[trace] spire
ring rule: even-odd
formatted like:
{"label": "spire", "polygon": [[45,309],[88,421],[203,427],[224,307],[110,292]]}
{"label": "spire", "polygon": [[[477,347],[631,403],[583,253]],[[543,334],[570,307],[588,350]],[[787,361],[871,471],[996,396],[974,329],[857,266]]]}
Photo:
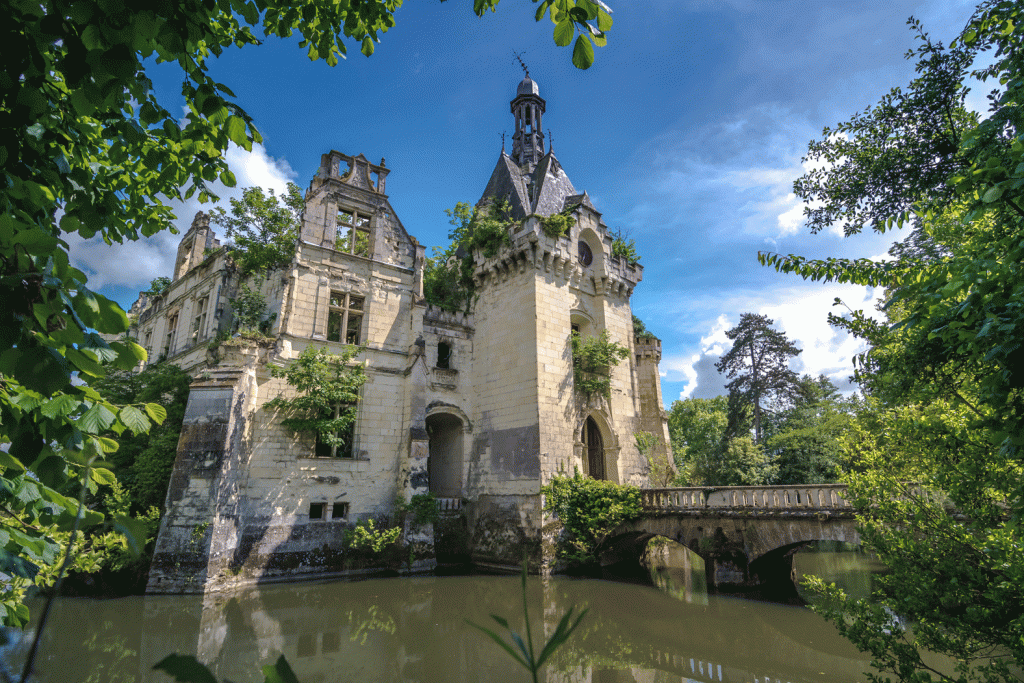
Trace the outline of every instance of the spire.
{"label": "spire", "polygon": [[520,56],[514,53],[524,72],[525,77],[518,85],[516,97],[511,101],[511,112],[515,118],[515,132],[513,136],[512,158],[521,167],[534,168],[544,153],[544,136],[542,130],[542,115],[545,111],[546,103],[539,95],[539,86],[530,77],[528,68]]}

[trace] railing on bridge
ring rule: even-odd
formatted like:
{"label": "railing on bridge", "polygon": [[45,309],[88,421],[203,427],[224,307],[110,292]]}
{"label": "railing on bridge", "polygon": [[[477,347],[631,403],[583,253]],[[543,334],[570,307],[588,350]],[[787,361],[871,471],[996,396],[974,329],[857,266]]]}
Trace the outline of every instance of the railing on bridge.
{"label": "railing on bridge", "polygon": [[678,511],[714,508],[735,508],[751,510],[793,511],[798,510],[848,510],[852,507],[845,497],[846,486],[841,484],[825,485],[771,486],[703,487],[650,489],[641,490],[642,507],[651,510]]}

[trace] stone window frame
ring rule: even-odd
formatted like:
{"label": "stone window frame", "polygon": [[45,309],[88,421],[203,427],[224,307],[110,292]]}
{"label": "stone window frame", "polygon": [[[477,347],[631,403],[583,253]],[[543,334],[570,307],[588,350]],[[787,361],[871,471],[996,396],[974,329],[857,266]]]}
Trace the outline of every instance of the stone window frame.
{"label": "stone window frame", "polygon": [[[363,212],[357,209],[345,207],[338,205],[336,215],[335,250],[366,258],[371,258],[371,222],[372,214]],[[348,232],[343,235],[343,230]]]}
{"label": "stone window frame", "polygon": [[179,314],[177,311],[167,316],[167,330],[165,336],[165,342],[162,355],[169,357],[173,354],[175,345],[175,336],[176,336]]}
{"label": "stone window frame", "polygon": [[309,506],[307,516],[310,521],[347,520],[350,512],[350,505],[348,501],[334,501],[330,502],[323,500],[309,501]]}
{"label": "stone window frame", "polygon": [[453,341],[446,338],[438,339],[437,348],[437,352],[435,364],[435,369],[454,370],[453,363],[455,352],[455,345]]}
{"label": "stone window frame", "polygon": [[[327,459],[350,460],[356,460],[355,435],[356,420],[353,420],[348,428],[346,436],[346,444],[343,446],[330,446],[322,442],[319,432],[316,435],[314,446],[314,457]],[[342,407],[351,407],[351,405],[345,406],[337,405],[334,410],[334,417],[338,416]],[[342,449],[339,454],[339,449]]]}
{"label": "stone window frame", "polygon": [[210,294],[206,294],[196,299],[195,307],[193,313],[192,338],[194,344],[206,337],[205,330],[209,305]]}
{"label": "stone window frame", "polygon": [[[325,333],[325,340],[353,345],[359,345],[363,337],[362,331],[365,315],[366,296],[335,290],[331,290],[328,299],[327,323]],[[332,320],[338,323],[332,326]],[[353,326],[353,318],[356,322]]]}

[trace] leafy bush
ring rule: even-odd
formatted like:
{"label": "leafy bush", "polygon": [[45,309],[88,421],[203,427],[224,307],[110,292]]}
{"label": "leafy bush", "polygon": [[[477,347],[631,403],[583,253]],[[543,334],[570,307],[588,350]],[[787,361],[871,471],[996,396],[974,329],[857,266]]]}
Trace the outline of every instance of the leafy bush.
{"label": "leafy bush", "polygon": [[239,288],[237,296],[229,301],[234,315],[236,330],[249,331],[259,331],[263,332],[265,327],[268,327],[267,323],[271,323],[276,315],[272,314],[268,319],[264,320],[267,307],[266,297],[257,289],[250,289],[248,284],[242,284]]}
{"label": "leafy bush", "polygon": [[367,519],[360,522],[352,529],[345,532],[345,544],[349,549],[370,551],[376,554],[381,553],[385,548],[398,540],[401,530],[398,526],[382,529],[376,529],[373,519]]}
{"label": "leafy bush", "polygon": [[607,331],[603,331],[599,336],[583,339],[575,330],[571,336],[574,377],[574,385],[577,391],[588,397],[594,394],[608,396],[610,392],[610,368],[617,365],[620,361],[628,357],[629,352],[627,348],[615,342],[610,341]]}
{"label": "leafy bush", "polygon": [[596,563],[596,550],[610,532],[619,525],[637,519],[641,513],[640,489],[635,486],[616,484],[612,482],[587,478],[576,471],[572,477],[556,476],[540,490],[545,495],[544,510],[557,516],[565,528],[566,535],[558,550],[559,556],[573,564],[590,565]]}
{"label": "leafy bush", "polygon": [[540,222],[543,232],[549,237],[555,239],[568,234],[570,229],[575,225],[575,218],[571,215],[578,205],[572,205],[560,212],[546,217],[540,217]]}
{"label": "leafy bush", "polygon": [[654,334],[647,329],[643,321],[634,314],[632,317],[634,336],[637,338],[645,340],[658,339]]}
{"label": "leafy bush", "polygon": [[612,256],[624,259],[631,265],[635,265],[639,262],[641,257],[636,248],[635,240],[631,238],[620,230],[615,230],[610,232],[613,239],[612,246]]}
{"label": "leafy bush", "polygon": [[417,525],[433,524],[437,522],[439,518],[436,496],[432,493],[425,494],[417,494],[411,497],[408,503],[402,502],[397,506],[400,512],[411,514],[413,519],[413,523]]}
{"label": "leafy bush", "polygon": [[150,287],[149,289],[142,293],[149,296],[161,296],[166,293],[172,284],[172,279],[162,276],[151,280]]}

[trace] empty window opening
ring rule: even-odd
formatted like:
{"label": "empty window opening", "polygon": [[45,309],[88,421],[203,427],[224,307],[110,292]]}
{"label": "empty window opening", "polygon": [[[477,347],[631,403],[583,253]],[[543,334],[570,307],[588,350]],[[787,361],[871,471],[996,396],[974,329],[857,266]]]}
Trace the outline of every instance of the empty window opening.
{"label": "empty window opening", "polygon": [[334,502],[332,506],[332,512],[331,517],[332,519],[347,518],[349,510],[349,502]]}
{"label": "empty window opening", "polygon": [[309,520],[324,519],[326,508],[326,503],[322,502],[310,503],[309,508]]}
{"label": "empty window opening", "polygon": [[316,634],[303,634],[299,636],[297,643],[297,656],[300,657],[316,656]]}
{"label": "empty window opening", "polygon": [[207,296],[198,300],[196,304],[195,314],[193,324],[192,335],[193,341],[198,341],[205,337],[205,329],[209,297]]}
{"label": "empty window opening", "polygon": [[[318,433],[315,448],[315,455],[319,457],[342,458],[352,458],[354,454],[353,443],[354,445],[355,420],[353,419],[346,428],[333,434],[333,438],[329,439]],[[337,405],[334,410],[333,416],[336,420],[343,411],[353,407],[349,405]]]}
{"label": "empty window opening", "polygon": [[442,369],[450,369],[451,365],[452,349],[448,343],[442,341],[438,343],[437,354],[437,360],[436,367]]}
{"label": "empty window opening", "polygon": [[329,341],[343,342],[347,344],[356,345],[360,344],[364,304],[364,297],[333,291],[330,296],[327,331],[327,337]]}
{"label": "empty window opening", "polygon": [[353,210],[342,209],[337,213],[335,246],[336,250],[366,257],[370,256],[370,216]]}
{"label": "empty window opening", "polygon": [[321,637],[321,653],[334,653],[340,651],[340,634],[336,632],[324,632]]}
{"label": "empty window opening", "polygon": [[178,315],[169,316],[168,320],[167,333],[165,338],[165,342],[162,355],[168,356],[173,352],[175,335],[178,319]]}

